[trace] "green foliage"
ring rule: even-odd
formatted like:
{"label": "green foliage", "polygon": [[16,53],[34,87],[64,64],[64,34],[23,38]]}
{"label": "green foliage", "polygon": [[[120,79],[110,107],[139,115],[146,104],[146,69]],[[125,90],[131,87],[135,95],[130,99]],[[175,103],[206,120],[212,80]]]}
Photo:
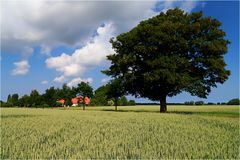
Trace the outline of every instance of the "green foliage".
{"label": "green foliage", "polygon": [[104,86],[99,87],[95,92],[93,95],[93,89],[88,83],[82,82],[76,87],[69,88],[66,84],[63,84],[62,88],[57,88],[51,87],[48,89],[46,89],[45,93],[41,95],[37,90],[32,90],[30,94],[31,95],[25,95],[19,98],[18,99],[18,94],[8,95],[8,98],[6,103],[2,102],[0,107],[12,107],[16,106],[23,107],[42,107],[42,105],[52,107],[59,107],[63,105],[59,103],[57,103],[57,100],[61,99],[65,99],[65,105],[70,106],[72,105],[71,99],[80,93],[83,96],[87,96],[91,98],[92,97],[91,101],[91,105],[97,105],[99,106],[104,105],[108,105],[108,101],[114,99],[114,96],[120,96],[118,97],[117,98],[117,103],[120,103],[117,105],[128,105],[128,101],[127,101],[126,97],[122,97],[119,101],[118,99],[120,97],[123,95],[122,89],[115,88],[117,87],[116,81],[112,83],[114,84],[108,84]]}
{"label": "green foliage", "polygon": [[210,102],[208,102],[207,105],[216,105],[216,103]]}
{"label": "green foliage", "polygon": [[18,104],[18,99],[19,97],[17,93],[13,94],[11,98],[11,103],[12,101],[13,106],[18,106],[19,102]]}
{"label": "green foliage", "polygon": [[45,103],[45,104],[42,105],[42,108],[49,108],[50,106],[49,105]]}
{"label": "green foliage", "polygon": [[227,102],[228,105],[240,105],[240,99],[236,98],[234,99],[232,99]]}
{"label": "green foliage", "polygon": [[110,69],[102,72],[114,78],[120,78],[127,92],[138,97],[145,97],[155,101],[160,99],[163,113],[166,111],[166,96],[174,96],[184,91],[188,92],[192,95],[204,98],[210,93],[212,87],[216,87],[216,83],[224,83],[228,78],[230,71],[225,69],[224,55],[227,53],[227,46],[230,42],[225,39],[225,33],[221,28],[221,22],[211,17],[204,17],[202,12],[187,13],[180,9],[171,9],[164,13],[163,12],[156,16],[142,22],[130,31],[122,34],[110,40],[112,46],[116,53],[106,57],[111,61]]}
{"label": "green foliage", "polygon": [[27,95],[22,96],[19,100],[19,103],[20,107],[30,107],[31,102],[30,101],[30,97]]}
{"label": "green foliage", "polygon": [[136,104],[134,100],[129,100],[128,105],[131,106],[135,106]]}
{"label": "green foliage", "polygon": [[113,106],[114,105],[114,101],[113,100],[109,100],[107,103],[108,106]]}
{"label": "green foliage", "polygon": [[194,105],[196,103],[193,101],[188,101],[183,104],[187,105]]}
{"label": "green foliage", "polygon": [[11,107],[12,106],[13,106],[12,100],[12,96],[9,94],[7,98],[7,104],[6,102],[7,106]]}
{"label": "green foliage", "polygon": [[44,100],[44,102],[50,106],[51,107],[55,107],[56,105],[56,100],[58,99],[57,95],[57,91],[54,87],[50,87],[50,88],[46,90],[44,94],[42,96]]}
{"label": "green foliage", "polygon": [[42,102],[41,98],[42,98],[38,91],[36,90],[32,90],[30,94],[30,99],[29,97],[30,105],[30,106],[34,107],[42,105],[41,104],[41,100]]}
{"label": "green foliage", "polygon": [[197,101],[196,100],[195,105],[204,105],[204,101]]}
{"label": "green foliage", "polygon": [[120,97],[118,104],[121,106],[127,106],[128,105],[128,101],[126,97],[125,96],[121,96],[123,97]]}
{"label": "green foliage", "polygon": [[240,142],[239,127],[239,106],[213,106],[205,107],[199,106],[195,107],[187,106],[169,106],[169,112],[173,112],[177,114],[168,113],[160,115],[156,113],[158,110],[158,106],[141,106],[121,107],[121,112],[111,112],[115,107],[94,107],[92,111],[83,112],[78,108],[66,109],[50,109],[6,108],[1,109],[1,146],[0,159],[239,159],[239,146]]}
{"label": "green foliage", "polygon": [[75,89],[74,87],[75,92],[83,96],[86,96],[90,98],[93,97],[93,88],[88,84],[90,83],[81,82]]}
{"label": "green foliage", "polygon": [[[123,96],[125,94],[125,90],[122,88],[124,87],[122,81],[123,80],[119,78],[117,79],[118,78],[115,79],[110,81],[106,86],[107,87],[106,92],[107,98],[113,98],[114,102],[114,104],[116,107],[120,104],[118,104],[119,100],[119,98]],[[125,103],[124,101],[122,104]],[[116,109],[117,111],[117,108]]]}
{"label": "green foliage", "polygon": [[91,104],[93,104],[99,106],[103,106],[108,105],[108,100],[109,100],[106,94],[107,93],[107,89],[108,89],[106,85],[99,87],[95,92],[93,98],[91,100]]}
{"label": "green foliage", "polygon": [[13,107],[12,103],[10,103],[6,102],[6,103],[2,101],[0,101],[0,107]]}

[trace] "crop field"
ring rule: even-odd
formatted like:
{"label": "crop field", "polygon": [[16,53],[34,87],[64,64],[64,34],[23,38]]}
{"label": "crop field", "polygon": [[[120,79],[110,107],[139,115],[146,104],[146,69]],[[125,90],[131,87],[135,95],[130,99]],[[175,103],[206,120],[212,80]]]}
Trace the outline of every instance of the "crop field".
{"label": "crop field", "polygon": [[52,158],[57,159],[84,159],[95,158],[114,159],[121,158],[134,159],[138,158],[147,159],[174,158],[181,159],[185,158],[226,159],[239,159],[239,147],[240,143],[239,126],[239,106],[168,106],[168,113],[158,113],[160,106],[130,106],[126,107],[118,107],[119,111],[115,112],[113,107],[87,107],[85,111],[80,108],[56,108],[52,109],[8,108],[1,108],[1,148],[0,159],[18,159],[22,158],[27,159],[48,159]]}

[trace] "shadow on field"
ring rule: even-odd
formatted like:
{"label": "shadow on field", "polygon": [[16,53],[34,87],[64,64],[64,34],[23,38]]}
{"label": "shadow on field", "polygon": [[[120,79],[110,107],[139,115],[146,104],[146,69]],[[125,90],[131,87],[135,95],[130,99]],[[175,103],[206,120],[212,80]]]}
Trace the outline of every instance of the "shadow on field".
{"label": "shadow on field", "polygon": [[99,111],[104,111],[117,112],[140,112],[138,113],[142,112],[153,113],[159,113],[159,111],[155,111],[145,110],[123,110],[119,109],[116,111],[113,109],[103,109]]}
{"label": "shadow on field", "polygon": [[43,116],[45,115],[1,115],[2,120],[3,119],[12,118],[29,118],[34,117]]}
{"label": "shadow on field", "polygon": [[[204,112],[188,111],[167,111],[166,113],[171,114],[188,115],[194,115],[211,116],[217,116],[224,117],[239,118],[239,113],[237,112],[206,112],[202,111]],[[144,113],[157,113],[164,114],[164,113],[160,113],[159,111],[143,110],[124,110],[118,109],[120,110],[116,111],[112,109],[101,109],[103,110],[98,110],[101,111],[118,112],[129,112],[142,113],[146,112]]]}
{"label": "shadow on field", "polygon": [[200,115],[213,116],[228,117],[237,118],[239,117],[239,113],[237,112],[219,112],[221,111],[217,112],[216,111],[210,112],[203,111],[203,112],[187,111],[168,111],[168,113],[178,114],[187,115]]}

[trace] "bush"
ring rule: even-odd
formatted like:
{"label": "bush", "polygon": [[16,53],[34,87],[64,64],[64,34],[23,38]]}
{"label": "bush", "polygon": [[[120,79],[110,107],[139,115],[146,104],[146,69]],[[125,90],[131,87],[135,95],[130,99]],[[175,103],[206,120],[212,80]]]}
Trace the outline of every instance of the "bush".
{"label": "bush", "polygon": [[208,102],[207,105],[216,105],[216,104],[212,102]]}
{"label": "bush", "polygon": [[135,106],[136,104],[134,100],[129,100],[128,105],[131,106]]}
{"label": "bush", "polygon": [[113,100],[109,100],[107,103],[108,106],[113,106],[114,105],[114,101]]}
{"label": "bush", "polygon": [[196,100],[195,105],[204,105],[204,101],[197,101]]}
{"label": "bush", "polygon": [[13,104],[11,103],[1,101],[0,103],[0,107],[13,107]]}
{"label": "bush", "polygon": [[194,105],[194,101],[188,101],[183,104],[187,105]]}
{"label": "bush", "polygon": [[239,105],[240,103],[240,99],[236,98],[232,99],[226,103],[228,104],[226,105]]}
{"label": "bush", "polygon": [[118,105],[121,106],[127,106],[128,104],[127,98],[124,96],[122,96],[119,100]]}
{"label": "bush", "polygon": [[49,108],[49,105],[45,103],[45,104],[42,105],[43,108]]}

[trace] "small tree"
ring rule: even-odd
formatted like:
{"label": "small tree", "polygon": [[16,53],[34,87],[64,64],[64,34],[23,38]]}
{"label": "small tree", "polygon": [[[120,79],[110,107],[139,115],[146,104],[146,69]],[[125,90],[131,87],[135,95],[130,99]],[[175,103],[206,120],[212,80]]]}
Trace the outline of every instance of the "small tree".
{"label": "small tree", "polygon": [[89,84],[89,83],[82,82],[79,84],[78,85],[75,89],[75,91],[83,96],[83,110],[85,110],[85,101],[84,101],[86,96],[90,98],[94,97],[93,96],[93,89]]}
{"label": "small tree", "polygon": [[95,90],[95,93],[91,101],[92,104],[92,102],[96,104],[94,105],[100,105],[105,106],[103,105],[108,105],[108,99],[106,94],[107,90],[107,86],[105,85],[103,86],[102,86]]}
{"label": "small tree", "polygon": [[123,96],[125,93],[123,86],[122,80],[120,79],[113,79],[115,80],[111,80],[107,85],[107,90],[106,94],[108,98],[112,98],[114,99],[115,111],[117,111],[118,102],[119,98]]}
{"label": "small tree", "polygon": [[114,101],[113,100],[109,100],[108,102],[107,100],[107,105],[109,106],[113,106],[114,105]]}
{"label": "small tree", "polygon": [[10,93],[7,98],[7,103],[6,104],[10,106],[13,106],[12,99],[12,97]]}
{"label": "small tree", "polygon": [[42,101],[41,100],[42,97],[41,96],[37,90],[32,90],[30,94],[30,100],[29,98],[30,102],[30,104],[33,108],[34,107],[40,106]]}
{"label": "small tree", "polygon": [[229,105],[240,105],[240,99],[236,98],[230,100],[226,103]]}
{"label": "small tree", "polygon": [[27,95],[22,96],[19,100],[19,105],[22,107],[29,107],[31,102],[30,101],[30,97]]}
{"label": "small tree", "polygon": [[194,105],[196,103],[193,101],[187,101],[183,104],[188,105]]}
{"label": "small tree", "polygon": [[15,94],[13,94],[11,98],[11,103],[12,101],[13,106],[18,106],[18,100],[19,96],[16,92]]}
{"label": "small tree", "polygon": [[131,106],[135,106],[136,104],[134,100],[129,100],[128,105]]}
{"label": "small tree", "polygon": [[196,100],[195,105],[204,105],[204,101],[197,101]]}
{"label": "small tree", "polygon": [[43,102],[47,104],[51,107],[55,107],[57,103],[56,102],[57,98],[58,99],[57,95],[57,91],[54,87],[50,87],[50,88],[46,90],[44,94],[42,95],[43,99]]}
{"label": "small tree", "polygon": [[122,106],[127,106],[128,105],[128,101],[126,97],[125,96],[121,96],[119,100],[119,105]]}

